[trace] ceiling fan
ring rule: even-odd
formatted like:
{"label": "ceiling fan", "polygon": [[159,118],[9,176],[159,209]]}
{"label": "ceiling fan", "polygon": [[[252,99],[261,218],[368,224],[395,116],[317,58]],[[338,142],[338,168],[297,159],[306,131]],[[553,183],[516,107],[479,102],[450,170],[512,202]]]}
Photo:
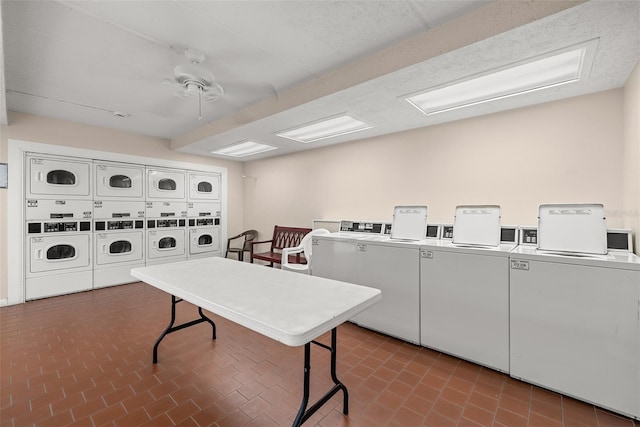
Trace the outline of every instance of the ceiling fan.
{"label": "ceiling fan", "polygon": [[200,65],[205,59],[205,55],[196,49],[188,48],[183,52],[189,63],[177,65],[174,69],[174,78],[164,80],[164,83],[172,85],[176,96],[183,97],[198,96],[198,119],[202,120],[202,101],[209,102],[214,102],[224,95],[224,89],[215,80],[214,74]]}

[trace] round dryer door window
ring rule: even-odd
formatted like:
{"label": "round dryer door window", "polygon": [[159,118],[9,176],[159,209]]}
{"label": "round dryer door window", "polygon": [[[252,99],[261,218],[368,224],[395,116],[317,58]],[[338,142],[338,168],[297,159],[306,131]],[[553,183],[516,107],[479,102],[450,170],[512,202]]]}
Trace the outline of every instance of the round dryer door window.
{"label": "round dryer door window", "polygon": [[158,244],[158,248],[162,250],[166,250],[171,249],[176,247],[177,245],[176,239],[172,237],[164,237],[159,240]]}
{"label": "round dryer door window", "polygon": [[132,250],[132,246],[131,242],[123,240],[119,240],[119,241],[112,242],[109,247],[109,253],[112,254],[126,254],[131,252]]}
{"label": "round dryer door window", "polygon": [[174,191],[177,189],[177,185],[175,181],[171,179],[166,178],[158,181],[158,188],[159,190],[170,191]]}
{"label": "round dryer door window", "polygon": [[76,185],[76,179],[75,175],[71,172],[66,170],[52,170],[47,173],[47,183],[57,185]]}
{"label": "round dryer door window", "polygon": [[199,182],[197,188],[198,192],[205,193],[210,193],[213,191],[213,187],[211,183],[210,182],[202,181],[204,182]]}
{"label": "round dryer door window", "polygon": [[109,178],[109,186],[112,188],[132,188],[132,182],[131,178],[125,175],[114,175]]}
{"label": "round dryer door window", "polygon": [[212,235],[206,234],[204,235],[199,236],[198,241],[198,245],[201,246],[208,246],[212,245],[213,241]]}
{"label": "round dryer door window", "polygon": [[47,249],[46,256],[47,260],[62,260],[74,258],[76,256],[76,252],[75,248],[71,245],[65,244],[58,244],[60,245],[55,245]]}

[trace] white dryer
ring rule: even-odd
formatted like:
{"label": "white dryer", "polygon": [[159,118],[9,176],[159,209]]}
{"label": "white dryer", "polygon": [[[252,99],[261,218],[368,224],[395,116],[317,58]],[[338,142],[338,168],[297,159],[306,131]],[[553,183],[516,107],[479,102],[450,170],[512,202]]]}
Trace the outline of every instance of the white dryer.
{"label": "white dryer", "polygon": [[95,182],[94,200],[144,200],[144,180],[145,170],[144,166],[130,164],[96,161],[94,164]]}
{"label": "white dryer", "polygon": [[146,200],[159,200],[186,201],[186,174],[185,170],[155,168],[151,167],[146,167]]}
{"label": "white dryer", "polygon": [[149,265],[186,259],[187,253],[187,203],[182,201],[146,201],[146,264]]}
{"label": "white dryer", "polygon": [[147,254],[146,265],[150,265],[182,260],[186,259],[186,245],[185,247],[186,234],[185,219],[158,219],[156,220],[147,220]]}
{"label": "white dryer", "polygon": [[48,220],[44,221],[28,221],[25,251],[26,249],[26,269],[25,290],[26,300],[48,297],[92,289],[92,273],[91,250],[92,235],[90,221],[64,220]]}
{"label": "white dryer", "polygon": [[59,157],[34,154],[26,154],[26,199],[77,199],[92,200],[91,176],[92,164],[91,160]]}
{"label": "white dryer", "polygon": [[145,201],[117,201],[107,200],[105,201],[95,201],[94,211],[96,219],[94,223],[94,288],[98,288],[138,281],[129,274],[132,268],[145,265],[144,247],[145,235],[144,227],[145,223]]}
{"label": "white dryer", "polygon": [[220,202],[187,202],[188,229],[188,250],[187,254],[188,258],[214,256],[221,256],[221,240],[220,224],[221,206]]}
{"label": "white dryer", "polygon": [[189,243],[188,258],[215,256],[221,256],[220,227],[220,218],[208,217],[210,218],[199,218],[189,219],[189,226],[188,230],[189,238]]}
{"label": "white dryer", "polygon": [[196,172],[190,171],[188,174],[188,201],[192,201],[196,202],[203,201],[219,201],[220,199],[221,174],[209,174],[201,172]]}

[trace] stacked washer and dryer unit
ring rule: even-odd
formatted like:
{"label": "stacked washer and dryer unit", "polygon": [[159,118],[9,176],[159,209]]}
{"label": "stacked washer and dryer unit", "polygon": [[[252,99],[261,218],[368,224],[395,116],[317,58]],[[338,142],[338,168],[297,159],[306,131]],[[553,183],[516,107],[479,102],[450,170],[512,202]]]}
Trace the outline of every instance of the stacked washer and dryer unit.
{"label": "stacked washer and dryer unit", "polygon": [[25,215],[26,224],[25,265],[26,300],[61,294],[92,289],[92,196],[91,176],[93,166],[91,160],[73,159],[63,159],[34,155],[26,155]]}
{"label": "stacked washer and dryer unit", "polygon": [[94,253],[94,288],[98,288],[127,283],[134,281],[129,272],[133,267],[145,266],[144,233],[145,204],[144,193],[144,167],[139,165],[95,161],[94,166]]}
{"label": "stacked washer and dryer unit", "polygon": [[187,254],[189,258],[213,256],[221,256],[220,220],[221,222],[220,175],[191,172],[188,175],[187,213],[188,221],[188,247]]}
{"label": "stacked washer and dryer unit", "polygon": [[187,256],[186,241],[186,221],[187,213],[186,190],[186,171],[180,170],[146,167],[146,213],[147,237],[146,241],[147,259],[147,265],[157,264],[175,261],[185,260]]}
{"label": "stacked washer and dryer unit", "polygon": [[25,299],[29,300],[128,283],[136,281],[129,273],[132,268],[196,257],[221,256],[221,185],[220,174],[154,167],[134,164],[28,153],[26,157],[25,218],[26,224],[25,267]]}

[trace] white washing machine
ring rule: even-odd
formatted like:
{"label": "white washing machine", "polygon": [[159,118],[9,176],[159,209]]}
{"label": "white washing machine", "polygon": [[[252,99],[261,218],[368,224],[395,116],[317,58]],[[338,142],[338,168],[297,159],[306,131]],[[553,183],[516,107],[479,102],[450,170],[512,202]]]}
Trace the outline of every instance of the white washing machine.
{"label": "white washing machine", "polygon": [[201,172],[197,172],[189,171],[188,174],[188,201],[192,201],[196,202],[203,201],[219,201],[220,199],[221,174],[208,174]]}
{"label": "white washing machine", "polygon": [[540,253],[535,246],[521,246],[511,253],[510,284],[510,325],[511,376],[636,418],[640,418],[640,258],[630,253],[610,253],[606,255],[591,255],[565,256]]}
{"label": "white washing machine", "polygon": [[[384,223],[375,223],[361,227],[356,222],[354,227],[341,227],[343,232],[315,236],[313,244],[312,270],[315,275],[381,289],[383,297],[380,302],[351,319],[354,323],[409,342],[418,343],[420,338],[419,279],[419,243],[415,242],[391,240],[381,233],[391,228]],[[379,229],[380,233],[357,233],[356,229]]]}
{"label": "white washing machine", "polygon": [[146,200],[159,200],[186,201],[186,171],[183,170],[146,167]]}
{"label": "white washing machine", "polygon": [[145,253],[144,249],[145,233],[144,227],[145,223],[145,201],[121,201],[107,200],[105,201],[95,201],[94,214],[96,218],[94,222],[94,288],[123,284],[138,281],[129,274],[132,268],[145,265]]}
{"label": "white washing machine", "polygon": [[[635,418],[640,418],[640,257],[623,250],[614,250],[601,254],[602,248],[607,243],[602,206],[590,218],[585,209],[591,211],[591,207],[577,207],[568,211],[566,206],[561,206],[562,212],[547,209],[548,215],[541,209],[538,231],[539,242],[548,242],[542,251],[534,246],[521,246],[510,254],[510,328],[511,376],[524,380]],[[580,219],[575,221],[569,219],[576,212]],[[569,247],[574,254],[560,254]]]}
{"label": "white washing machine", "polygon": [[25,199],[58,199],[62,200],[77,199],[92,200],[91,176],[92,164],[91,160],[83,159],[66,158],[34,154],[26,154],[26,188]]}
{"label": "white washing machine", "polygon": [[[504,372],[509,372],[509,254],[517,245],[516,226],[503,231],[499,224],[499,213],[492,208],[491,224],[484,222],[491,217],[480,212],[469,217],[467,223],[457,210],[452,239],[459,238],[463,246],[447,238],[443,240],[425,240],[420,249],[420,344]],[[500,243],[501,235],[512,240]],[[493,246],[486,245],[489,241],[499,243]],[[479,245],[474,245],[474,239],[478,241]],[[483,227],[479,232],[476,227]]]}
{"label": "white washing machine", "polygon": [[95,182],[94,200],[144,200],[144,180],[145,170],[144,166],[131,164],[96,161],[94,164]]}
{"label": "white washing machine", "polygon": [[28,221],[27,226],[27,232],[25,249],[26,255],[25,290],[26,300],[48,297],[92,289],[92,273],[91,250],[92,235],[90,219],[86,221],[68,220],[47,220],[43,221]]}
{"label": "white washing machine", "polygon": [[314,240],[312,263],[312,274],[327,278],[354,283],[358,283],[356,256],[356,240],[372,237],[389,236],[391,231],[391,223],[342,220],[340,224],[340,231],[328,235],[316,236],[323,239]]}

